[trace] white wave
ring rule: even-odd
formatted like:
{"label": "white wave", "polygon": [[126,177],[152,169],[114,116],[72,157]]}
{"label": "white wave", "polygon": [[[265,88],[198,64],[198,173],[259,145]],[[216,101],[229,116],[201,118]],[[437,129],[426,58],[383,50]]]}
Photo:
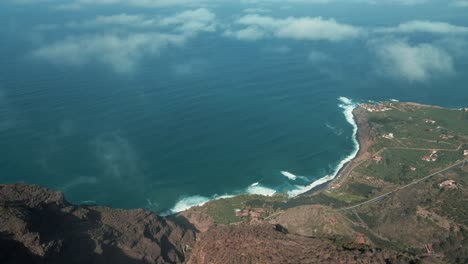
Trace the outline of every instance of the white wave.
{"label": "white wave", "polygon": [[309,178],[305,176],[297,176],[297,179],[301,179],[305,181],[309,181]]}
{"label": "white wave", "polygon": [[182,199],[177,202],[175,206],[171,209],[170,208],[170,213],[175,213],[184,211],[192,207],[197,206],[201,206],[210,201],[210,198],[202,196],[197,195],[195,196],[187,197]]}
{"label": "white wave", "polygon": [[343,104],[348,105],[352,105],[354,104],[351,99],[344,97],[339,97],[338,100],[340,100]]}
{"label": "white wave", "polygon": [[287,171],[281,171],[281,174],[291,180],[296,180],[297,178],[297,176]]}
{"label": "white wave", "polygon": [[306,192],[322,184],[332,180],[335,178],[344,165],[350,161],[355,158],[359,151],[359,144],[357,138],[358,127],[356,123],[354,118],[353,111],[358,105],[351,100],[345,97],[339,97],[338,99],[343,103],[338,106],[343,109],[343,113],[348,123],[353,126],[353,131],[352,138],[354,145],[354,150],[337,165],[334,170],[331,174],[321,178],[306,186],[302,186],[296,185],[296,189],[289,192],[289,197],[294,197],[301,194]]}
{"label": "white wave", "polygon": [[[305,186],[295,185],[296,189],[289,192],[289,197],[294,197],[310,190],[322,184],[334,179],[345,164],[355,158],[359,150],[359,144],[356,137],[357,137],[358,127],[354,119],[353,111],[358,105],[351,100],[345,97],[340,97],[339,100],[343,103],[338,106],[343,109],[343,113],[348,123],[353,126],[353,131],[352,138],[354,145],[354,150],[337,165],[332,173],[315,181],[309,185]],[[207,197],[198,195],[184,198],[178,201],[174,207],[164,214],[172,214],[184,211],[194,206],[201,206],[212,200],[234,197],[236,195],[225,195],[221,196],[215,195],[211,197]],[[275,195],[276,191],[270,188],[262,186],[257,182],[251,185],[243,191],[236,194],[256,194],[268,196]],[[303,176],[297,176],[285,171],[280,172],[288,178],[304,178],[308,180],[308,178]]]}
{"label": "white wave", "polygon": [[390,101],[395,102],[399,102],[399,100],[395,99],[390,99]]}
{"label": "white wave", "polygon": [[[183,198],[176,203],[175,206],[168,211],[161,215],[167,215],[176,213],[184,211],[192,207],[197,206],[201,206],[212,200],[216,200],[234,197],[235,195],[226,194],[221,196],[217,195],[214,195],[211,197],[197,195]],[[275,195],[276,191],[267,187],[262,186],[257,182],[248,187],[244,190],[236,194],[236,195],[241,194],[255,194],[267,196]]]}
{"label": "white wave", "polygon": [[247,188],[246,193],[251,194],[255,194],[267,196],[273,196],[276,192],[276,190],[259,185],[255,185],[257,186],[250,186]]}

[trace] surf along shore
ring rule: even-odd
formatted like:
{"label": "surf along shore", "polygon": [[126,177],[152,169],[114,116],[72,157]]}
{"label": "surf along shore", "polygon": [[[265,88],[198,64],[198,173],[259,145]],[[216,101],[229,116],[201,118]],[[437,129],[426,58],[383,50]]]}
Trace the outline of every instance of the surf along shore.
{"label": "surf along shore", "polygon": [[332,186],[339,186],[349,175],[358,165],[367,160],[371,157],[371,153],[367,152],[369,148],[372,144],[374,136],[371,129],[370,125],[368,121],[368,117],[367,113],[365,109],[358,105],[354,108],[353,113],[353,117],[358,129],[356,137],[358,142],[358,152],[356,156],[340,168],[336,176],[332,179],[315,187],[310,190],[299,195],[300,196],[311,195],[320,191],[328,189]]}
{"label": "surf along shore", "polygon": [[[289,190],[286,195],[284,191],[279,191],[273,188],[263,186],[257,182],[243,190],[228,194],[220,195],[214,195],[210,197],[194,196],[185,197],[179,200],[171,210],[161,213],[164,215],[176,214],[177,213],[188,210],[193,207],[202,206],[212,201],[232,198],[237,196],[250,195],[274,196],[278,195],[282,195],[286,198],[302,197],[313,193],[321,189],[329,184],[333,180],[342,174],[342,171],[346,171],[348,165],[354,163],[360,152],[360,145],[366,146],[364,138],[360,144],[358,133],[360,129],[357,121],[361,120],[360,122],[364,127],[367,122],[365,115],[366,111],[359,106],[359,103],[345,97],[339,97],[338,99],[340,103],[338,106],[343,109],[343,113],[347,121],[353,128],[353,132],[351,136],[354,145],[351,153],[341,159],[338,164],[335,165],[334,171],[329,174],[319,178],[309,184],[304,186],[300,185],[296,185],[296,189]],[[295,180],[296,175],[283,171],[282,174],[291,180]],[[366,132],[362,135],[365,136]]]}

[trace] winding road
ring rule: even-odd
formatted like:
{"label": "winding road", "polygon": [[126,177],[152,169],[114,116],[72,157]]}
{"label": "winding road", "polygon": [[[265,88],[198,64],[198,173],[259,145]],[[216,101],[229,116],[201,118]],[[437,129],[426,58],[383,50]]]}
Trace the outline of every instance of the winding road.
{"label": "winding road", "polygon": [[468,159],[464,159],[464,160],[457,162],[454,164],[441,170],[424,177],[420,179],[414,181],[406,185],[399,187],[396,189],[390,192],[383,194],[371,199],[361,203],[351,206],[343,208],[337,209],[335,210],[338,211],[342,211],[351,210],[360,206],[376,202],[400,190],[402,190],[409,187],[419,183],[437,175],[443,173],[452,169],[459,166],[463,166],[464,164],[468,162]]}

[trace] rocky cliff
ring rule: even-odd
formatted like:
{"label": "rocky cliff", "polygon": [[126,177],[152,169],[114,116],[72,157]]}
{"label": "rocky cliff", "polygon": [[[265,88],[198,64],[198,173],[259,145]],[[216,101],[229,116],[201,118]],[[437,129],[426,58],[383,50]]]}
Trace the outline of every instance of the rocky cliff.
{"label": "rocky cliff", "polygon": [[186,261],[186,251],[192,247],[195,241],[195,232],[190,229],[183,228],[173,222],[149,212],[142,210],[121,210],[105,207],[72,205],[65,200],[63,194],[59,192],[54,192],[41,187],[21,184],[0,185],[0,263],[180,263]]}

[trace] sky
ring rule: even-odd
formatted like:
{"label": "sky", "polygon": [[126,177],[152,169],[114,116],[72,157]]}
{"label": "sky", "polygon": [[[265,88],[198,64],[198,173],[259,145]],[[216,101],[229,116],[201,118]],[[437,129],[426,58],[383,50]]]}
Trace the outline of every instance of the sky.
{"label": "sky", "polygon": [[[209,36],[247,43],[281,41],[294,44],[320,43],[326,45],[358,45],[369,57],[368,62],[373,75],[405,82],[429,82],[435,78],[464,74],[468,43],[468,19],[465,15],[468,10],[468,0],[299,0],[244,0],[240,1],[208,0],[5,0],[0,5],[3,18],[10,30],[10,36],[24,43],[27,47],[20,56],[56,65],[77,68],[93,64],[99,64],[118,74],[131,75],[137,71],[146,58],[158,59],[161,55],[185,49],[199,36]],[[318,65],[336,59],[326,51],[311,49],[309,54],[304,54],[305,61]],[[197,68],[197,60],[182,65],[174,66],[174,70],[182,74]],[[290,53],[291,47],[287,44],[275,48],[277,52]]]}

